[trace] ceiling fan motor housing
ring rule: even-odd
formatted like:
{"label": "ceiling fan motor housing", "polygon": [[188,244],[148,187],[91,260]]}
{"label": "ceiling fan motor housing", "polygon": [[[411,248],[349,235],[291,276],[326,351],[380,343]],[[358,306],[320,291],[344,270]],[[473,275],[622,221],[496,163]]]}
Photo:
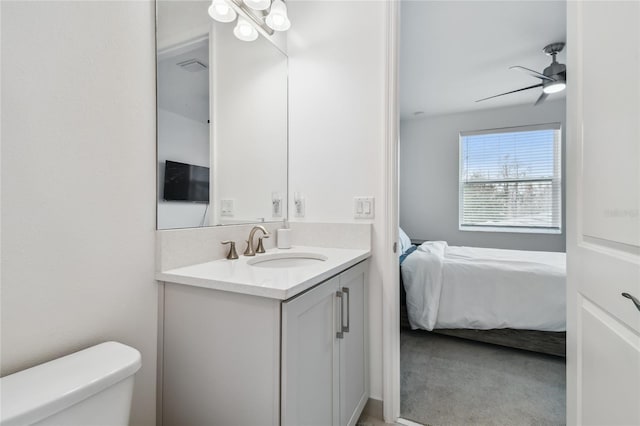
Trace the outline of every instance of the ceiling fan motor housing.
{"label": "ceiling fan motor housing", "polygon": [[[548,67],[544,69],[543,74],[548,77],[556,81],[566,82],[566,65],[556,62],[556,55],[564,49],[565,43],[563,42],[556,42],[545,46],[543,50],[547,55],[552,56],[552,63]],[[553,84],[555,82],[547,81],[543,81],[543,87]]]}
{"label": "ceiling fan motor housing", "polygon": [[[544,75],[557,81],[566,81],[566,65],[556,62],[554,56],[554,61],[551,65],[544,69],[543,73]],[[553,83],[551,82],[544,82],[547,83]]]}

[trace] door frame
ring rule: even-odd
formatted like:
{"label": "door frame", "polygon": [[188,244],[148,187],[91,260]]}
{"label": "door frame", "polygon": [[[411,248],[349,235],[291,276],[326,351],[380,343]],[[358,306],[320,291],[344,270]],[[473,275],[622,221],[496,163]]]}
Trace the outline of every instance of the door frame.
{"label": "door frame", "polygon": [[399,209],[399,88],[399,58],[400,0],[389,0],[387,2],[386,27],[385,111],[383,160],[384,174],[384,192],[386,202],[384,206],[384,233],[385,249],[382,261],[383,265],[382,304],[381,302],[382,316],[383,417],[386,422],[393,423],[400,417],[400,323],[399,314],[400,293],[399,284],[399,258],[396,252],[398,245]]}
{"label": "door frame", "polygon": [[[572,77],[567,81],[565,136],[565,184],[566,214],[565,218],[566,232],[567,271],[566,290],[567,297],[566,352],[566,425],[578,425],[578,345],[577,341],[578,329],[578,302],[576,296],[578,289],[575,280],[569,278],[569,273],[572,269],[573,253],[569,249],[573,241],[577,241],[579,213],[576,199],[579,173],[577,161],[577,147],[581,125],[580,118],[582,113],[579,106],[581,95],[578,83],[582,77],[582,71],[579,66],[580,59],[577,48],[567,48],[567,66],[571,71]],[[567,22],[566,41],[569,46],[578,46],[581,41],[582,34],[579,29],[579,23],[581,15],[581,5],[576,1],[567,1]]]}
{"label": "door frame", "polygon": [[[384,227],[386,252],[383,257],[382,312],[382,341],[383,393],[383,416],[385,421],[390,423],[397,422],[400,417],[400,329],[399,314],[400,292],[398,255],[391,249],[398,240],[399,214],[399,80],[400,0],[388,0],[386,21],[386,60],[384,144],[384,192],[386,201]],[[567,413],[567,424],[576,424],[577,404],[577,383],[575,357],[577,346],[575,338],[576,332],[576,322],[575,301],[567,305]],[[572,90],[568,90],[566,98],[567,112],[566,122],[567,128],[566,142],[568,146],[575,142],[576,99],[577,94]],[[567,1],[567,42],[575,42],[580,35],[576,27],[579,11],[576,2]],[[566,181],[573,183],[566,186],[567,212],[575,213],[569,192],[574,191],[573,180],[575,153],[573,149],[567,149],[566,157],[567,167]],[[577,66],[577,59],[569,49],[568,62]],[[570,79],[569,83],[570,89],[576,89]],[[567,229],[567,239],[574,233]],[[565,220],[570,223],[568,214]],[[566,288],[569,295],[570,286]]]}

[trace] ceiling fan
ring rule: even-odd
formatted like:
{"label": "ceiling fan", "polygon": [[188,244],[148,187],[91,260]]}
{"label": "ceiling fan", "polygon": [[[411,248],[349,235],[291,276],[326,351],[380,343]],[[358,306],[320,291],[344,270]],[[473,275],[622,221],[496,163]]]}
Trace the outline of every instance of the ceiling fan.
{"label": "ceiling fan", "polygon": [[496,95],[481,99],[475,102],[479,102],[498,97],[531,89],[535,88],[542,87],[542,93],[534,105],[539,105],[551,94],[560,92],[566,88],[566,65],[556,62],[556,55],[563,50],[565,43],[561,42],[546,45],[543,50],[546,54],[552,57],[552,62],[542,73],[520,66],[512,66],[509,68],[525,72],[535,78],[542,80],[541,83],[527,87]]}

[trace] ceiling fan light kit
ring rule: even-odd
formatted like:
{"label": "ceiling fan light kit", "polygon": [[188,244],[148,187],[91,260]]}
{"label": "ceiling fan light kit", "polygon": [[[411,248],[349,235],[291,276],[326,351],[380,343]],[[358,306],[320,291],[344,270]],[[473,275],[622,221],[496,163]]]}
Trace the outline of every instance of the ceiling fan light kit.
{"label": "ceiling fan light kit", "polygon": [[543,92],[547,94],[551,94],[556,93],[563,91],[566,87],[566,86],[565,82],[559,81],[555,81],[557,82],[550,83],[544,86],[543,88]]}
{"label": "ceiling fan light kit", "polygon": [[565,42],[555,42],[544,47],[543,52],[552,57],[552,62],[542,73],[520,66],[513,66],[509,68],[524,72],[535,78],[541,79],[541,83],[539,84],[523,88],[481,99],[475,102],[479,102],[510,94],[535,88],[542,87],[542,93],[534,105],[538,105],[544,101],[550,94],[558,93],[562,91],[566,88],[566,66],[556,61],[556,55],[564,49]]}

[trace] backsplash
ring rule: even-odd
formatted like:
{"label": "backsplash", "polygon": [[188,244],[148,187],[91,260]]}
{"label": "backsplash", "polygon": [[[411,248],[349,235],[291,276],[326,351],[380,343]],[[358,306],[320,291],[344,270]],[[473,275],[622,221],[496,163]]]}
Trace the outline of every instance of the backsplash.
{"label": "backsplash", "polygon": [[[246,240],[251,230],[255,224],[238,225],[198,228],[163,230],[156,231],[156,271],[163,271],[224,258],[228,250],[228,246],[222,245],[220,241],[229,240],[235,241],[238,254],[242,255],[246,247]],[[292,230],[292,242],[294,246],[305,246],[364,249],[371,248],[372,224],[342,223],[289,223]],[[260,224],[270,232],[270,238],[264,240],[264,245],[267,250],[275,247],[276,243],[275,238],[276,230],[282,227],[282,222]]]}
{"label": "backsplash", "polygon": [[292,241],[293,245],[337,248],[371,249],[371,243],[372,225],[367,223],[317,223],[293,222],[290,225],[292,231]]}

